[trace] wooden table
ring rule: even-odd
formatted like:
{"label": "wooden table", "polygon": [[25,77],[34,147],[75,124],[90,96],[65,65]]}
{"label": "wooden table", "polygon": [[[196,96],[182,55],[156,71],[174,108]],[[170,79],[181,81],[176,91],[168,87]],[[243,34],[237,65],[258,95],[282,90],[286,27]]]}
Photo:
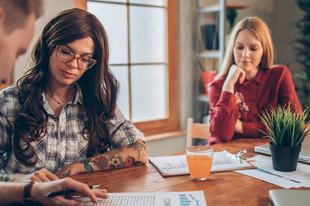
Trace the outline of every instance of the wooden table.
{"label": "wooden table", "polygon": [[[192,181],[189,175],[168,177],[163,178],[153,165],[149,163],[145,165],[116,170],[73,175],[72,178],[91,185],[101,185],[102,188],[106,188],[111,193],[120,193],[139,192],[143,193],[148,192],[165,192],[190,191],[203,190],[205,197],[208,206],[231,205],[252,205],[250,206],[260,205],[265,206],[269,204],[269,197],[268,192],[272,189],[284,189],[282,188],[268,183],[245,175],[234,172],[223,172],[211,173],[210,177],[205,181]],[[226,150],[234,154],[244,149],[248,150],[245,157],[252,157],[256,155],[254,151],[254,146],[264,144],[270,141],[267,139],[238,139],[228,143],[216,144],[212,146],[216,152]],[[184,154],[184,152],[180,152],[173,155]],[[308,188],[299,188],[302,189],[310,189]]]}

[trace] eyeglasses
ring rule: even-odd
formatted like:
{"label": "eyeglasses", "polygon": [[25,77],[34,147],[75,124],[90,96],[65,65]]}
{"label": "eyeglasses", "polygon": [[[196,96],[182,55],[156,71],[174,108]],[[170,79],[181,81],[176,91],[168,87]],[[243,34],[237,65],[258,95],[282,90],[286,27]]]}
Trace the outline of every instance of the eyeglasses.
{"label": "eyeglasses", "polygon": [[79,57],[75,55],[70,51],[65,49],[58,46],[56,46],[56,54],[59,60],[61,60],[63,62],[67,63],[75,59],[77,59],[78,64],[79,68],[84,69],[88,69],[92,67],[97,61],[93,59],[81,57]]}

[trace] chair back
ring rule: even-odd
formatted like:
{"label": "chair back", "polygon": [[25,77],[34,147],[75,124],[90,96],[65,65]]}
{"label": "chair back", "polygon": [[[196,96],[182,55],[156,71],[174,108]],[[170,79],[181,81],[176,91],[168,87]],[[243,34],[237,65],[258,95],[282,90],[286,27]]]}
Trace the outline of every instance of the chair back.
{"label": "chair back", "polygon": [[206,140],[210,139],[211,136],[210,131],[210,126],[209,124],[193,123],[193,118],[188,118],[187,129],[187,147],[192,146],[193,137],[194,138],[204,139]]}

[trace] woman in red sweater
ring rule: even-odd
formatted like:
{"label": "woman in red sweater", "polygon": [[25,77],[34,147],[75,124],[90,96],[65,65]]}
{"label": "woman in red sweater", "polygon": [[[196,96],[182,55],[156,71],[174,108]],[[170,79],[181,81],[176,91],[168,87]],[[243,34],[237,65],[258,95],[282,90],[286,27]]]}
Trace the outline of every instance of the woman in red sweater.
{"label": "woman in red sweater", "polygon": [[298,110],[302,111],[299,101],[296,94],[290,71],[283,65],[277,66],[273,65],[273,58],[274,56],[273,45],[269,29],[265,23],[260,19],[256,17],[247,17],[240,21],[235,27],[231,34],[225,57],[219,73],[215,81],[212,82],[209,93],[210,111],[210,127],[211,137],[209,144],[225,142],[242,137],[259,138],[264,135],[256,129],[266,130],[266,128],[260,120],[259,114],[263,111],[268,110],[272,107],[274,108],[279,105],[284,106],[290,103],[293,111]]}

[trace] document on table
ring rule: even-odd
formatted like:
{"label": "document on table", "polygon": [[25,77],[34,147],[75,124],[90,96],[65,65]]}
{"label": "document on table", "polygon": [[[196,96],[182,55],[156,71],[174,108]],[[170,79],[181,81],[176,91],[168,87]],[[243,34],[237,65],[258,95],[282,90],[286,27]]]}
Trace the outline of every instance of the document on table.
{"label": "document on table", "polygon": [[[204,195],[203,191],[179,192],[165,192],[143,193],[109,193],[109,199],[104,199],[98,198],[99,202],[98,202],[97,206],[162,206],[166,205],[177,206],[207,206]],[[86,206],[91,206],[96,205],[88,198],[86,199],[80,199],[81,203]]]}
{"label": "document on table", "polygon": [[[169,176],[180,175],[189,174],[189,172],[186,159],[186,155],[178,155],[180,156],[176,156],[154,157],[149,157],[149,161],[153,164],[162,175],[163,176]],[[244,169],[255,168],[254,166],[250,164],[243,160],[242,159],[240,164],[226,157],[227,154],[232,154],[225,150],[221,152],[215,152],[214,154],[211,172],[226,171],[236,170],[240,169]]]}
{"label": "document on table", "polygon": [[270,156],[258,155],[247,160],[257,167],[257,169],[237,171],[236,172],[256,178],[279,186],[287,189],[292,188],[306,187],[310,187],[310,165],[308,164],[298,163],[296,171],[292,172],[282,172],[274,170],[272,166],[272,161]]}

